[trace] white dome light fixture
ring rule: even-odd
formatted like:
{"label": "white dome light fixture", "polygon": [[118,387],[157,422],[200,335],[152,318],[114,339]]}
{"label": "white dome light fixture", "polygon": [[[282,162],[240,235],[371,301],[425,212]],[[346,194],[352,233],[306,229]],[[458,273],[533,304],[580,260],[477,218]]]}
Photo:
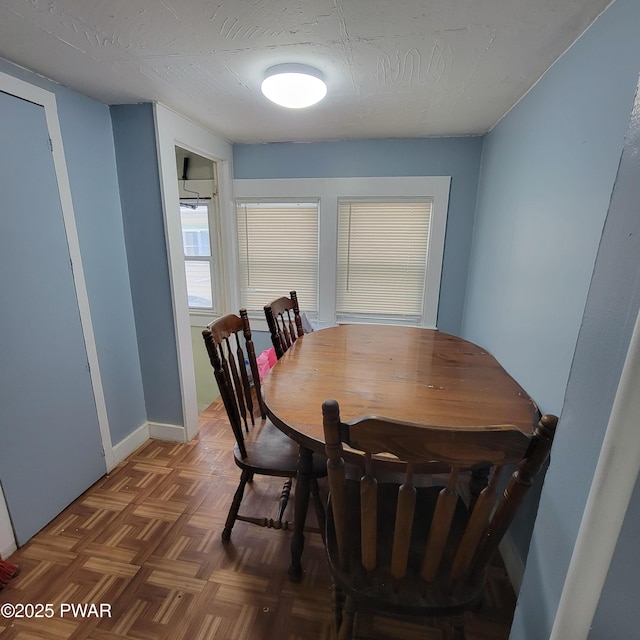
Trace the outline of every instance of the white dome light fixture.
{"label": "white dome light fixture", "polygon": [[262,93],[271,101],[281,106],[294,109],[309,107],[326,97],[327,89],[322,73],[313,67],[304,64],[286,63],[270,67],[265,73],[265,77],[261,86]]}

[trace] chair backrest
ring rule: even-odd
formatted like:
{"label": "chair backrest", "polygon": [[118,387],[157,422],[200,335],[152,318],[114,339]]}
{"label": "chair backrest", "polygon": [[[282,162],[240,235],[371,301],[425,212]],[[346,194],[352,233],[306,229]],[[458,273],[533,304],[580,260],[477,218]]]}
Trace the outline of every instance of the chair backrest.
{"label": "chair backrest", "polygon": [[[249,321],[246,310],[241,308],[239,317],[233,314],[226,315],[209,324],[202,332],[209,357],[225,408],[242,457],[246,457],[243,430],[248,433],[251,426],[255,425],[254,414],[254,398],[256,399],[261,418],[266,416],[261,396],[259,375]],[[256,392],[252,394],[252,384]],[[249,370],[252,380],[249,378]],[[249,366],[247,371],[247,361]]]}
{"label": "chair backrest", "polygon": [[[514,427],[503,426],[448,429],[435,426],[409,424],[376,417],[367,417],[348,423],[341,423],[337,401],[329,400],[322,404],[331,505],[327,531],[327,545],[332,546],[339,560],[334,570],[373,586],[386,584],[395,598],[409,602],[415,593],[422,594],[422,605],[427,600],[442,606],[474,600],[482,588],[486,566],[512,520],[532,480],[548,456],[558,419],[550,414],[542,417],[530,439]],[[456,494],[458,473],[482,462],[495,467],[471,514]],[[416,489],[416,467],[434,461],[445,463],[450,470],[445,487],[433,490],[427,501],[419,502],[428,495]],[[384,484],[377,472],[378,466],[390,467],[383,454],[392,454],[407,464],[402,467],[403,485]],[[354,481],[345,472],[345,454],[343,443],[361,453],[361,478]],[[501,498],[496,489],[503,465],[519,463]],[[408,590],[402,596],[404,582]]]}
{"label": "chair backrest", "polygon": [[280,359],[292,344],[304,333],[298,303],[297,295],[296,291],[290,291],[290,297],[279,297],[263,307],[270,332],[273,345],[278,359]]}

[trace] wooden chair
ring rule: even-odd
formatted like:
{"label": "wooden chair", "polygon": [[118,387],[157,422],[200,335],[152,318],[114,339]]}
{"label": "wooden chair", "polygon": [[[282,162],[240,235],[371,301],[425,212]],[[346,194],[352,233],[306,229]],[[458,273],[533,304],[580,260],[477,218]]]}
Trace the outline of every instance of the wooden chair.
{"label": "wooden chair", "polygon": [[[275,529],[292,529],[292,524],[282,520],[289,498],[293,480],[298,472],[298,444],[283,433],[267,418],[261,395],[260,382],[249,321],[246,310],[240,309],[240,317],[230,314],[211,323],[203,331],[203,336],[216,379],[235,439],[234,456],[236,465],[242,470],[239,484],[231,504],[222,535],[224,541],[229,541],[235,521],[240,520]],[[242,515],[239,512],[246,485],[253,480],[254,474],[286,478],[282,491],[277,518]],[[324,507],[319,495],[317,479],[326,476],[326,461],[320,456],[313,466],[311,480],[311,490],[319,522],[324,524]],[[248,361],[252,379],[250,384],[246,361]]]}
{"label": "wooden chair", "polygon": [[304,333],[298,303],[297,295],[296,291],[290,291],[290,298],[286,297],[281,297],[274,300],[264,306],[264,312],[270,332],[273,345],[278,359],[280,359],[292,344]]}
{"label": "wooden chair", "polygon": [[[330,493],[326,537],[327,553],[334,584],[334,612],[339,640],[353,638],[354,620],[370,623],[372,613],[395,616],[448,617],[456,640],[464,640],[464,613],[481,599],[487,565],[513,518],[534,477],[548,456],[558,419],[551,415],[543,415],[531,439],[510,426],[497,426],[490,429],[459,428],[454,431],[435,426],[408,424],[376,417],[367,417],[348,423],[341,423],[337,401],[329,400],[322,403]],[[471,512],[455,492],[458,472],[479,463],[494,464],[494,472]],[[450,469],[445,486],[416,487],[416,465],[435,460],[445,463]],[[402,485],[387,483],[378,474],[378,465],[389,467],[381,453],[391,453],[406,463]],[[345,472],[345,456],[351,468],[351,458],[342,443],[362,453],[362,471],[355,476]],[[519,462],[502,496],[497,496],[496,486],[503,465]]]}

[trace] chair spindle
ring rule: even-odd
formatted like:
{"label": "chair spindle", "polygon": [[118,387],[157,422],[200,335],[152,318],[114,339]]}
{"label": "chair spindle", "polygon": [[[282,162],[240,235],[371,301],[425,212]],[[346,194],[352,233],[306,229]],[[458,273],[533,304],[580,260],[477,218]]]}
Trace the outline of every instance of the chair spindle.
{"label": "chair spindle", "polygon": [[373,472],[371,454],[367,453],[365,459],[365,473],[360,482],[361,526],[361,545],[362,565],[368,570],[372,570],[376,568],[377,532],[377,500],[378,484]]}
{"label": "chair spindle", "polygon": [[473,556],[490,521],[491,514],[495,506],[497,493],[496,487],[503,468],[502,466],[496,466],[491,475],[487,486],[481,492],[475,505],[454,559],[451,572],[451,579],[455,582],[468,570]]}
{"label": "chair spindle", "polygon": [[416,499],[416,489],[413,482],[413,468],[411,464],[407,464],[405,479],[403,483],[398,490],[398,496],[391,563],[391,572],[395,579],[403,578],[406,572],[409,553],[409,549]]}
{"label": "chair spindle", "polygon": [[440,491],[437,502],[427,543],[420,575],[428,582],[433,581],[437,574],[449,534],[454,513],[458,498],[456,486],[459,470],[453,467],[449,475],[447,486]]}

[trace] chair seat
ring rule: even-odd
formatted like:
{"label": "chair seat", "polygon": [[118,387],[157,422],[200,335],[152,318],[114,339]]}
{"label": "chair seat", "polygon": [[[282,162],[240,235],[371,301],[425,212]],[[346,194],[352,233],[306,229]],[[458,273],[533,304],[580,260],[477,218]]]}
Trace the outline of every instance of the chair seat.
{"label": "chair seat", "polygon": [[[416,508],[409,552],[407,575],[398,581],[390,573],[393,528],[396,514],[398,484],[383,484],[379,486],[378,517],[378,562],[375,570],[367,571],[361,566],[359,490],[359,482],[347,481],[350,504],[359,505],[348,513],[348,571],[339,566],[332,511],[329,507],[327,527],[327,551],[331,570],[337,583],[346,593],[365,605],[367,609],[383,611],[400,615],[449,615],[466,609],[481,595],[485,577],[481,573],[473,583],[466,582],[452,585],[448,579],[448,571],[443,571],[428,585],[420,576],[425,535],[429,531],[438,496],[443,487],[437,486],[418,488],[416,492]],[[448,543],[443,556],[442,567],[449,567],[468,520],[468,511],[463,501],[459,498],[455,509]]]}
{"label": "chair seat", "polygon": [[[244,441],[247,454],[246,458],[242,458],[238,445],[234,445],[234,455],[236,464],[241,468],[260,474],[283,477],[290,476],[296,476],[298,468],[299,445],[281,431],[268,419],[258,421],[252,429],[251,434],[246,436]],[[327,473],[325,456],[314,455],[311,477],[317,478],[326,477]]]}

